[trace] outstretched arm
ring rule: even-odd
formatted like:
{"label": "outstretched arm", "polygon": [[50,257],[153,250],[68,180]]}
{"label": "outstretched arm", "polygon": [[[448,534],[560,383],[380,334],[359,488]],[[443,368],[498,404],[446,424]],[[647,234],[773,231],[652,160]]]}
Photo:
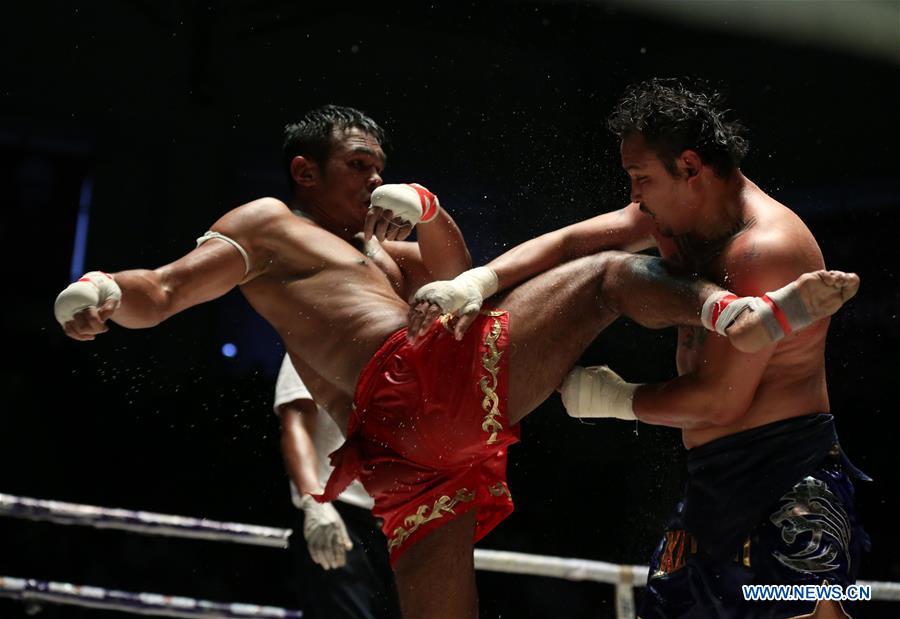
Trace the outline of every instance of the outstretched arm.
{"label": "outstretched arm", "polygon": [[[108,318],[127,328],[145,328],[154,326],[180,311],[223,295],[234,287],[259,273],[252,266],[261,263],[255,237],[264,232],[270,221],[282,213],[289,213],[284,205],[275,200],[261,200],[232,210],[210,228],[234,242],[212,238],[176,261],[153,270],[139,269],[122,271],[109,275],[92,272],[70,286],[59,295],[56,302],[56,314],[67,335],[77,340],[90,340],[107,330],[105,323]],[[243,248],[243,254],[236,246]]]}
{"label": "outstretched arm", "polygon": [[621,209],[595,217],[540,236],[519,245],[485,265],[497,274],[499,292],[566,262],[603,251],[615,249],[634,252],[654,247],[652,219],[640,211],[636,202]]}
{"label": "outstretched arm", "polygon": [[460,338],[474,319],[484,300],[499,291],[510,288],[538,274],[569,261],[605,250],[616,249],[638,251],[654,246],[652,219],[641,213],[637,204],[633,203],[618,211],[598,216],[541,236],[521,244],[484,266],[464,272],[451,281],[437,281],[425,286],[416,293],[414,306],[410,313],[410,336],[421,334],[440,313],[453,313],[460,317],[454,328],[455,337]]}

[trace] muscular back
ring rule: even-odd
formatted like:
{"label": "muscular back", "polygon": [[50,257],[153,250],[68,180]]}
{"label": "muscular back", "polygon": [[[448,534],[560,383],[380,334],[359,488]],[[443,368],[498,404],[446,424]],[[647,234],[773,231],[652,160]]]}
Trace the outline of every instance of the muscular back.
{"label": "muscular back", "polygon": [[[712,385],[710,392],[728,401],[727,414],[711,423],[683,429],[685,446],[696,446],[726,435],[782,419],[829,410],[824,363],[824,351],[828,322],[827,318],[799,333],[788,336],[772,349],[751,355],[735,351],[725,339],[702,329],[684,328],[679,329],[677,359],[678,375],[695,374]],[[794,213],[749,182],[743,194],[743,227],[720,246],[707,253],[660,242],[663,251],[695,272],[740,295],[757,296],[785,285],[804,272],[825,268],[822,254],[811,232]]]}

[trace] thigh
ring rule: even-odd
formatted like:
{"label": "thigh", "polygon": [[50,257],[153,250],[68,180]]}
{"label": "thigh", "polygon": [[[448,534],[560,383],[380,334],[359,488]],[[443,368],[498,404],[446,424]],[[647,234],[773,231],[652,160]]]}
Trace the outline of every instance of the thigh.
{"label": "thigh", "polygon": [[597,335],[619,315],[604,304],[601,294],[601,284],[608,257],[602,253],[570,262],[546,272],[522,284],[498,299],[494,305],[509,312],[509,389],[507,414],[511,423],[516,423],[545,400],[559,385],[584,351]]}
{"label": "thigh", "polygon": [[401,608],[404,619],[475,619],[478,614],[474,569],[473,544],[476,510],[471,509],[460,517],[433,531],[410,547],[395,563],[394,570]]}

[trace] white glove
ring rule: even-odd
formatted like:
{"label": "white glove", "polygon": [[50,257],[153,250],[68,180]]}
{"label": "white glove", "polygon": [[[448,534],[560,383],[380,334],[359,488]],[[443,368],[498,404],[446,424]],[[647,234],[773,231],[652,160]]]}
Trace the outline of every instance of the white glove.
{"label": "white glove", "polygon": [[436,195],[421,185],[414,183],[412,184],[387,184],[377,187],[372,193],[370,201],[370,208],[378,207],[386,211],[391,211],[394,218],[399,218],[410,223],[414,226],[419,223],[427,223],[436,217],[440,204]]}
{"label": "white glove", "polygon": [[98,271],[93,271],[85,274],[77,281],[71,284],[59,294],[55,302],[54,310],[57,321],[62,325],[72,320],[75,314],[89,307],[101,307],[108,299],[113,299],[117,308],[121,300],[121,290],[111,275]]}
{"label": "white glove", "polygon": [[451,313],[457,315],[464,315],[479,311],[484,300],[494,294],[498,288],[498,279],[493,270],[487,267],[478,267],[464,272],[452,280],[437,281],[424,285],[417,291],[412,305],[425,302],[439,306],[444,313]]}
{"label": "white glove", "polygon": [[346,552],[352,549],[353,545],[348,534],[346,527],[339,513],[330,503],[319,503],[309,495],[304,495],[300,500],[300,506],[305,515],[303,531],[310,555],[314,562],[327,570],[346,566]]}
{"label": "white glove", "polygon": [[627,383],[607,366],[581,367],[576,365],[565,378],[560,391],[565,408],[570,416],[578,418],[616,418],[624,420],[637,420],[633,408],[633,399],[635,390],[640,384]]}

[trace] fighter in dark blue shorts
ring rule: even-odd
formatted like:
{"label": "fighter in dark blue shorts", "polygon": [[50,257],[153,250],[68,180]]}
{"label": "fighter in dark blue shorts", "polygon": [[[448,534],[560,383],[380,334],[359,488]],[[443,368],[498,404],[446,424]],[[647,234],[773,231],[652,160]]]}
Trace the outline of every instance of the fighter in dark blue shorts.
{"label": "fighter in dark blue shorts", "polygon": [[[869,479],[851,464],[839,447],[831,415],[820,414],[779,421],[719,439],[688,451],[689,478],[684,497],[667,524],[665,535],[654,552],[641,617],[645,619],[676,617],[735,617],[774,618],[808,615],[815,611],[817,601],[748,601],[741,595],[743,585],[789,584],[794,585],[840,585],[844,590],[855,581],[862,551],[868,547],[868,537],[859,524],[853,504],[853,479]],[[845,611],[851,612],[851,602],[844,602]]]}
{"label": "fighter in dark blue shorts", "polygon": [[[824,259],[813,235],[795,213],[765,193],[740,172],[739,163],[749,147],[740,124],[729,120],[716,92],[678,80],[653,79],[628,89],[610,118],[609,127],[620,137],[622,163],[631,180],[631,205],[623,211],[621,227],[634,231],[634,239],[617,229],[633,251],[654,243],[673,271],[708,279],[738,294],[761,298],[753,305],[736,305],[733,297],[710,298],[701,316],[708,329],[680,328],[676,361],[679,377],[657,384],[629,384],[608,368],[574,368],[560,389],[568,411],[574,417],[615,417],[680,428],[688,451],[689,480],[686,491],[653,558],[648,586],[640,614],[643,619],[700,617],[846,617],[851,608],[841,601],[745,601],[742,586],[746,584],[852,584],[868,539],[855,516],[852,478],[864,478],[841,452],[830,411],[825,374],[824,351],[829,318],[797,331],[796,325],[810,324],[803,314],[822,300],[806,297],[803,304],[784,303],[785,285],[804,272],[824,268]],[[760,312],[777,343],[751,354],[738,351],[719,335],[743,312]],[[855,293],[859,282],[855,275],[821,272],[811,275],[840,290],[842,301]],[[640,231],[649,229],[648,242],[642,245]]]}

